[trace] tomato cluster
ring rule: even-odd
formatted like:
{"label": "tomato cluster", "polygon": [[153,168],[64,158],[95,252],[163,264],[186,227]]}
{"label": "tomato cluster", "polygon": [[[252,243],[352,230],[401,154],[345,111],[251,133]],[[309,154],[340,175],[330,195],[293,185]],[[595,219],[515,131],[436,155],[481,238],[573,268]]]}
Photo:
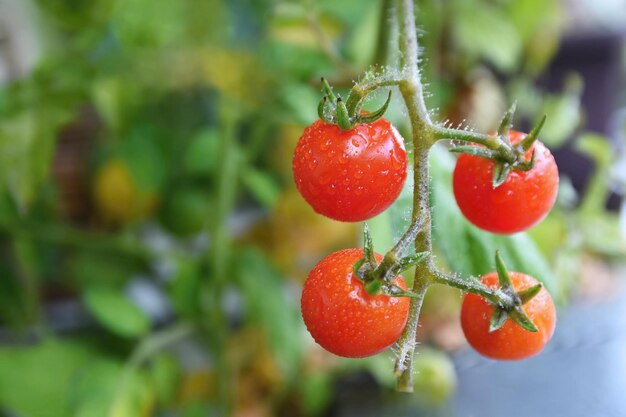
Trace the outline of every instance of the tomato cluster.
{"label": "tomato cluster", "polygon": [[[381,118],[371,123],[358,124],[352,129],[344,130],[326,121],[318,120],[305,129],[296,147],[292,166],[296,185],[300,193],[316,212],[336,220],[351,222],[367,220],[388,208],[399,195],[407,176],[407,156],[403,141],[397,130],[385,119]],[[355,265],[364,258],[364,249],[346,249],[334,253],[321,260],[310,273],[304,285],[301,301],[304,322],[316,342],[330,352],[347,357],[361,357],[375,354],[391,346],[402,333],[408,317],[409,301],[407,297],[367,293],[362,277],[355,272]],[[458,158],[453,177],[454,196],[462,212],[468,220],[478,227],[494,233],[515,233],[533,226],[545,217],[554,203],[558,187],[558,172],[552,155],[542,143],[535,141],[524,156],[529,162],[527,170],[513,170],[499,186],[495,187],[492,180],[497,161],[464,153]],[[469,343],[481,354],[497,359],[521,359],[538,353],[552,336],[555,320],[554,303],[543,287],[539,293],[523,305],[524,312],[539,330],[531,333],[508,318],[495,332],[489,326],[495,307],[482,297],[471,293],[465,296],[461,317],[463,330]],[[536,283],[532,277],[519,273],[510,273],[515,291],[522,291]],[[498,283],[497,273],[493,272],[482,277],[485,286],[495,288]],[[514,148],[526,135],[511,130],[508,141]],[[401,291],[407,292],[403,276],[397,276],[392,284]],[[376,262],[383,258],[376,253]]]}

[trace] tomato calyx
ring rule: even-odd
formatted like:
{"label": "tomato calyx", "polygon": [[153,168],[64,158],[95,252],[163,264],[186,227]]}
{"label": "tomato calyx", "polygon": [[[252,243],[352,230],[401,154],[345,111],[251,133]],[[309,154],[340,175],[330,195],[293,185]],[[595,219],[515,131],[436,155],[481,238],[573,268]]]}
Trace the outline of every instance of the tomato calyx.
{"label": "tomato calyx", "polygon": [[530,158],[526,157],[527,152],[532,149],[535,142],[546,121],[546,116],[544,115],[530,133],[517,143],[512,143],[509,138],[512,125],[512,121],[516,108],[516,103],[514,103],[506,112],[492,141],[487,144],[487,147],[472,145],[455,146],[449,151],[457,153],[463,153],[492,160],[495,164],[493,171],[492,184],[494,189],[503,184],[513,170],[521,171],[525,172],[531,170],[535,164],[535,151],[532,150]]}
{"label": "tomato calyx", "polygon": [[393,283],[394,279],[401,273],[414,266],[426,258],[429,253],[425,252],[414,253],[406,256],[401,256],[407,246],[406,242],[413,240],[420,229],[418,225],[413,225],[394,247],[393,249],[386,253],[381,262],[377,263],[375,257],[373,243],[367,224],[364,224],[364,257],[355,263],[353,269],[355,274],[363,283],[366,292],[370,295],[376,295],[381,294],[393,297],[404,297],[415,298],[417,295],[409,291],[404,290]]}
{"label": "tomato calyx", "polygon": [[359,124],[365,124],[372,123],[381,118],[386,111],[389,105],[391,97],[391,91],[389,91],[388,96],[385,102],[378,110],[371,112],[363,112],[362,107],[367,96],[372,90],[367,89],[363,90],[357,84],[352,90],[347,100],[345,102],[339,94],[335,94],[325,78],[321,78],[322,90],[325,94],[318,104],[318,115],[324,122],[337,125],[343,130],[350,130]]}
{"label": "tomato calyx", "polygon": [[498,291],[503,295],[502,299],[497,303],[490,301],[494,307],[494,312],[490,320],[489,333],[493,332],[501,328],[509,317],[516,323],[529,332],[538,332],[537,328],[521,307],[538,294],[542,288],[542,284],[538,284],[518,292],[514,289],[507,269],[500,255],[500,251],[496,251],[495,259],[496,263],[496,267],[499,283],[499,287]]}

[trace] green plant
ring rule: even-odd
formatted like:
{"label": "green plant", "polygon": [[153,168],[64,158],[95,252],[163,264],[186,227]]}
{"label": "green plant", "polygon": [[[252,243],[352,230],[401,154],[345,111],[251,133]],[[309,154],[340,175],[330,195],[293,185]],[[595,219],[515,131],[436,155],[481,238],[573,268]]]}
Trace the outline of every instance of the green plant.
{"label": "green plant", "polygon": [[[369,231],[365,228],[365,247],[362,260],[354,260],[354,271],[361,280],[368,293],[411,298],[408,321],[397,343],[395,369],[398,380],[397,388],[402,391],[412,391],[412,364],[415,348],[415,341],[421,307],[428,287],[433,284],[445,284],[475,294],[500,307],[493,315],[492,321],[498,323],[491,330],[495,331],[509,318],[525,332],[532,333],[538,330],[520,306],[520,301],[535,297],[542,286],[523,292],[516,292],[508,281],[508,275],[498,255],[497,258],[498,270],[501,274],[501,288],[492,288],[479,281],[443,273],[435,264],[432,249],[432,225],[429,195],[429,155],[431,147],[441,139],[453,139],[483,146],[457,146],[453,150],[492,160],[491,183],[493,188],[502,187],[515,171],[532,172],[537,163],[536,158],[526,156],[528,152],[535,145],[545,118],[519,144],[510,142],[509,137],[515,105],[506,112],[495,135],[487,135],[459,129],[453,129],[432,121],[426,105],[420,71],[418,66],[419,50],[413,0],[398,0],[395,5],[397,12],[391,16],[390,32],[396,24],[399,28],[400,60],[397,69],[385,68],[379,73],[370,72],[353,86],[345,103],[324,84],[325,96],[319,104],[320,117],[327,122],[333,122],[347,132],[346,137],[360,120],[361,114],[354,110],[354,103],[362,103],[369,94],[383,87],[397,86],[403,98],[411,124],[413,152],[413,208],[410,225],[396,244],[380,261],[375,259]],[[415,268],[413,286],[409,292],[397,289],[392,280],[401,271],[411,266]],[[383,107],[364,122],[371,123],[381,116],[387,106],[389,97]],[[405,256],[405,252],[413,240],[415,253]],[[554,195],[553,191],[548,197],[551,206]],[[330,112],[323,110],[330,101]],[[328,322],[329,317],[324,317],[320,322]]]}

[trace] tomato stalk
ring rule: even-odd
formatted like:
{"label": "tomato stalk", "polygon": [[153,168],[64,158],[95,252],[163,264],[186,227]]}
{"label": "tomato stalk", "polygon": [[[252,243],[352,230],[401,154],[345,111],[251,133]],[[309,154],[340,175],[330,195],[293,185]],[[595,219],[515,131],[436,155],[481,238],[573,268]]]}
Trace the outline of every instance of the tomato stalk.
{"label": "tomato stalk", "polygon": [[[398,85],[407,109],[411,124],[414,153],[414,177],[412,226],[418,224],[422,225],[415,239],[415,253],[427,253],[426,259],[416,265],[412,292],[414,296],[411,300],[407,324],[397,343],[397,356],[394,370],[397,377],[397,390],[405,392],[413,392],[412,373],[412,362],[416,345],[416,335],[421,307],[428,287],[434,283],[443,284],[481,295],[494,304],[509,307],[515,303],[517,296],[501,289],[490,289],[480,282],[472,279],[467,280],[444,274],[435,267],[432,255],[432,223],[428,189],[429,185],[429,151],[436,141],[444,138],[462,140],[480,144],[499,153],[501,158],[509,158],[511,163],[518,160],[520,151],[508,143],[508,134],[514,110],[514,106],[506,113],[496,136],[441,127],[432,122],[425,103],[418,62],[418,47],[413,0],[398,0],[397,15],[400,28],[400,47],[403,76],[399,81]],[[522,146],[521,150],[527,150],[536,138],[543,122],[531,133],[532,137]]]}
{"label": "tomato stalk", "polygon": [[221,163],[218,176],[216,216],[208,231],[210,242],[205,258],[205,265],[212,274],[212,280],[205,281],[205,285],[201,294],[200,304],[202,311],[199,327],[203,331],[201,335],[210,348],[214,358],[221,380],[218,386],[218,397],[223,413],[227,414],[231,406],[230,391],[230,372],[229,365],[226,355],[226,345],[228,337],[228,320],[222,306],[222,300],[228,281],[228,266],[230,258],[231,241],[228,228],[228,219],[235,205],[236,200],[238,156],[236,145],[236,129],[238,116],[235,111],[236,106],[225,99],[220,109],[220,147]]}
{"label": "tomato stalk", "polygon": [[[362,259],[353,264],[353,271],[361,279],[369,295],[382,293],[394,297],[410,297],[407,322],[396,344],[395,371],[398,391],[409,392],[413,391],[412,364],[416,346],[416,335],[421,308],[427,290],[431,284],[442,284],[480,295],[494,305],[497,312],[492,319],[493,327],[499,328],[509,317],[525,329],[532,331],[534,326],[520,306],[539,292],[540,286],[517,294],[506,281],[507,273],[498,254],[495,263],[504,282],[497,288],[491,288],[480,281],[446,274],[437,269],[432,254],[432,223],[429,196],[429,152],[433,145],[440,139],[454,139],[480,145],[457,147],[457,151],[493,159],[496,163],[493,178],[494,188],[504,183],[512,169],[525,170],[532,168],[534,158],[527,160],[526,155],[536,140],[544,120],[524,139],[519,142],[508,140],[515,108],[515,104],[506,112],[496,134],[489,135],[444,127],[432,122],[425,101],[418,60],[419,50],[413,0],[395,0],[397,13],[388,28],[399,27],[400,77],[391,71],[377,75],[369,74],[353,87],[346,102],[334,93],[326,81],[322,80],[325,95],[318,108],[321,119],[328,123],[337,123],[342,130],[354,129],[357,124],[381,117],[389,102],[389,98],[382,108],[370,114],[362,113],[360,108],[367,95],[383,87],[397,86],[403,98],[410,121],[414,156],[413,204],[411,225],[393,249],[377,262],[369,232],[365,227],[365,246]],[[393,278],[409,266],[416,268],[412,289],[408,291],[393,285]],[[306,130],[301,141],[303,148],[296,148],[294,160],[304,161],[303,151],[309,137]],[[407,256],[403,253],[413,240],[416,252]],[[317,122],[309,129],[329,128],[322,122]],[[332,216],[316,208],[318,212],[340,220],[351,220],[342,217]],[[294,165],[294,173],[299,175],[301,165]]]}

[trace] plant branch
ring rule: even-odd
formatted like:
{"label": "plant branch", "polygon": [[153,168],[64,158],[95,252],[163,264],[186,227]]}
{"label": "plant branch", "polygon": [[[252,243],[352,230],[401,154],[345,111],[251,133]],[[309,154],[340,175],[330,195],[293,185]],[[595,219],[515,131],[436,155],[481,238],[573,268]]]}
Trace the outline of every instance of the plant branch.
{"label": "plant branch", "polygon": [[431,271],[434,277],[435,283],[449,286],[479,295],[490,301],[492,304],[503,305],[511,305],[513,301],[512,297],[499,289],[494,289],[487,287],[478,280],[472,278],[468,279],[459,278],[459,276],[446,274],[438,270],[435,269]]}
{"label": "plant branch", "polygon": [[486,146],[487,148],[495,150],[500,148],[501,144],[497,137],[493,135],[489,135],[481,133],[459,129],[447,128],[440,125],[434,125],[433,127],[434,135],[436,140],[449,139],[477,143]]}

